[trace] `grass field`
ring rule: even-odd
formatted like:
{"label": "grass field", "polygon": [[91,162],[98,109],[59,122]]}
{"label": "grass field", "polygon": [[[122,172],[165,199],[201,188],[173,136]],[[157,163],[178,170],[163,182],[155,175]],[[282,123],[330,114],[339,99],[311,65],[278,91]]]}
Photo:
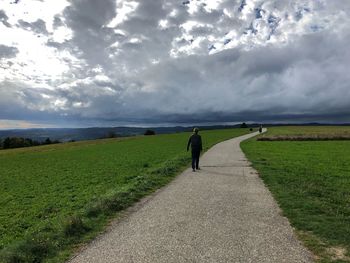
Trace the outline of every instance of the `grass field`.
{"label": "grass field", "polygon": [[350,127],[348,126],[284,126],[280,127],[276,127],[268,128],[268,133],[265,134],[267,135],[339,135],[350,134]]}
{"label": "grass field", "polygon": [[[167,183],[180,171],[189,164],[190,154],[185,151],[189,133],[138,137],[123,139],[111,139],[53,145],[0,151],[0,180],[1,184],[0,199],[0,259],[5,262],[44,262],[62,262],[70,253],[73,245],[89,239],[102,229],[109,219],[114,216],[116,211],[122,210],[145,195]],[[246,128],[225,130],[205,131],[201,132],[205,150],[216,143],[249,132]]]}
{"label": "grass field", "polygon": [[[284,215],[288,217],[292,225],[297,229],[297,233],[304,242],[314,253],[318,262],[350,262],[350,141],[304,141],[300,142],[290,141],[259,141],[255,138],[241,143],[242,149],[253,164],[283,210]],[[269,129],[267,135],[324,134],[343,134],[350,133],[350,127],[278,127]]]}

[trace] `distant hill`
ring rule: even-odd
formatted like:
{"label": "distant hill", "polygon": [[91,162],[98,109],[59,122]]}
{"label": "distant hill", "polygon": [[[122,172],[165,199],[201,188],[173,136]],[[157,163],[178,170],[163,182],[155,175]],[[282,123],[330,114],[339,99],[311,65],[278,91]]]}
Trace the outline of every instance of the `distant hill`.
{"label": "distant hill", "polygon": [[[190,127],[175,126],[177,127],[153,127],[149,128],[131,127],[104,127],[82,128],[66,128],[24,129],[4,130],[0,130],[0,139],[3,139],[7,137],[17,137],[28,138],[39,141],[43,141],[49,138],[52,140],[58,140],[62,142],[75,141],[86,140],[90,140],[109,137],[109,135],[114,134],[118,137],[134,136],[139,135],[143,135],[146,130],[153,130],[157,134],[165,134],[181,132],[187,131],[191,131],[193,129]],[[200,126],[200,130],[223,129],[237,127],[240,125],[233,126],[219,125],[217,126]]]}
{"label": "distant hill", "polygon": [[[81,128],[60,128],[26,129],[0,130],[0,139],[3,139],[7,137],[17,137],[28,138],[42,142],[48,138],[52,140],[58,140],[61,142],[89,140],[104,138],[108,137],[110,134],[114,134],[118,137],[125,137],[130,136],[143,135],[146,130],[153,130],[157,134],[165,134],[189,131],[191,131],[193,127],[174,126],[176,127],[103,127]],[[273,124],[264,124],[264,127],[283,126],[321,126],[323,125],[328,126],[332,124],[311,123],[297,124],[283,124],[275,123]],[[203,126],[196,126],[203,130],[223,129],[234,128],[239,128],[241,124],[237,124],[235,125],[225,125]],[[256,123],[247,123],[249,128],[260,126]],[[335,124],[337,126],[350,125],[348,124]]]}

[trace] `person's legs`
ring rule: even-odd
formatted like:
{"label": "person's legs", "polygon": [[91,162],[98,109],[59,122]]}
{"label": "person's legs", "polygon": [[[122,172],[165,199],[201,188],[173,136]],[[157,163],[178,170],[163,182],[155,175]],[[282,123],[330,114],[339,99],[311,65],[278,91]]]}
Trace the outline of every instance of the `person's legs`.
{"label": "person's legs", "polygon": [[193,171],[195,169],[199,169],[199,161],[200,151],[196,150],[192,150],[192,167]]}
{"label": "person's legs", "polygon": [[196,156],[196,168],[197,170],[201,168],[199,168],[199,162],[200,152],[199,150]]}
{"label": "person's legs", "polygon": [[192,150],[192,166],[193,172],[195,170],[196,158],[196,152]]}

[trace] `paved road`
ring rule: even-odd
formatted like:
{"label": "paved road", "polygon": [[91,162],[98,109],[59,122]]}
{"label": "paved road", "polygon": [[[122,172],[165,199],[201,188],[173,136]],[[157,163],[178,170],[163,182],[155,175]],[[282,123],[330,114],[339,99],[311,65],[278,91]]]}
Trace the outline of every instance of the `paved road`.
{"label": "paved road", "polygon": [[286,219],[280,215],[280,211],[271,195],[258,176],[255,170],[251,168],[239,146],[239,142],[257,134],[250,134],[233,139],[218,144],[205,153],[201,159],[202,170],[195,173],[188,169],[180,175],[171,183],[122,220],[111,225],[107,232],[100,236],[69,262],[72,263],[91,263],[138,262],[156,263],[203,262],[274,262],[279,263],[286,262],[291,263],[312,262],[311,255],[295,238],[291,227]]}

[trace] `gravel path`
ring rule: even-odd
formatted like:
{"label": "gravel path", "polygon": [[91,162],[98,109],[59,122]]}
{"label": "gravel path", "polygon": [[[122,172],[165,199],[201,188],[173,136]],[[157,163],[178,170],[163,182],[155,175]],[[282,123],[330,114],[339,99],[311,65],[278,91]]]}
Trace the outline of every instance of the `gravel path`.
{"label": "gravel path", "polygon": [[123,219],[115,221],[104,234],[100,236],[73,258],[69,263],[84,263],[145,262],[153,263],[160,262],[164,263],[197,262],[274,262],[278,263],[285,262],[291,263],[312,262],[311,254],[297,241],[287,219],[281,216],[278,206],[256,172],[249,164],[239,146],[241,141],[257,134],[252,133],[217,144],[203,155],[200,161],[202,170],[195,172],[188,169],[178,176],[174,181],[154,195]]}

